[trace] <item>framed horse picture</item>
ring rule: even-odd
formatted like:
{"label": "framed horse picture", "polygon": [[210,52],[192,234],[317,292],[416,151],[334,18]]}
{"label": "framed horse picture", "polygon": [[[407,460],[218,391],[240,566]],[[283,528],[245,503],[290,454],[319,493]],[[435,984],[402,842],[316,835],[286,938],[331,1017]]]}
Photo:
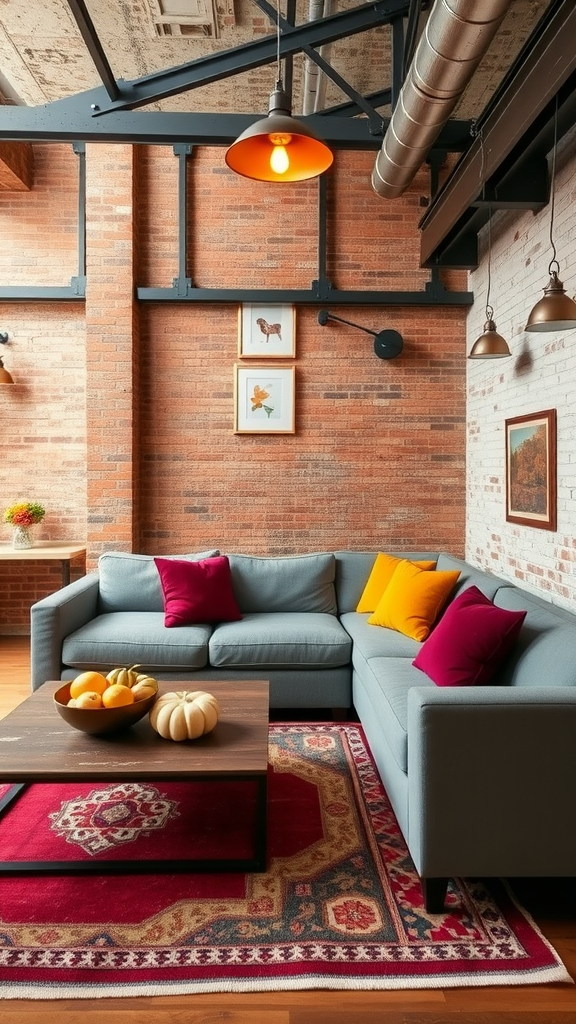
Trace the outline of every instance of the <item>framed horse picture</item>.
{"label": "framed horse picture", "polygon": [[291,305],[275,305],[243,304],[239,310],[239,325],[238,354],[240,358],[256,358],[260,360],[271,358],[294,358],[296,353],[295,330],[295,307]]}

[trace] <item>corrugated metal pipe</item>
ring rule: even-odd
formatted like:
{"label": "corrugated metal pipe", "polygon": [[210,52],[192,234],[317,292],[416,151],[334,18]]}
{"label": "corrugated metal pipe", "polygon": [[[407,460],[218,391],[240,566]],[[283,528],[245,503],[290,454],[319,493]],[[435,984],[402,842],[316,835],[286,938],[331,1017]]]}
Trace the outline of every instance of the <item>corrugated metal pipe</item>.
{"label": "corrugated metal pipe", "polygon": [[372,187],[383,198],[397,198],[410,184],[444,125],[455,108],[479,63],[487,50],[512,0],[436,0],[416,50],[372,173]]}

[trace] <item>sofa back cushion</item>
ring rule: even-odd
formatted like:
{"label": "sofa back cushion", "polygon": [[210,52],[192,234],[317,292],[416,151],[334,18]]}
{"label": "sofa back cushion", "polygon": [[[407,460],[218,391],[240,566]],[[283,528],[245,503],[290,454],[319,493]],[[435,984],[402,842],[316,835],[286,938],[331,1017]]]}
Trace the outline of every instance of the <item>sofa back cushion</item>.
{"label": "sofa back cushion", "polygon": [[475,585],[488,599],[493,600],[496,591],[507,584],[500,578],[473,566],[463,560],[442,552],[438,557],[436,569],[440,571],[458,570],[460,574],[452,595],[453,599],[470,586]]}
{"label": "sofa back cushion", "polygon": [[[154,562],[154,556],[113,551],[104,553],[100,556],[98,565],[99,577],[99,613],[127,611],[163,612],[164,606],[160,578]],[[212,550],[194,554],[182,554],[162,557],[194,561],[219,555],[219,550]]]}
{"label": "sofa back cushion", "polygon": [[526,610],[526,616],[512,655],[494,681],[503,684],[527,687],[543,687],[576,686],[576,616],[530,593],[510,585],[498,589],[493,602],[499,607],[515,611]]}
{"label": "sofa back cushion", "polygon": [[[336,565],[336,589],[339,614],[356,611],[359,602],[379,552],[375,551],[336,551],[335,555]],[[407,559],[411,561],[436,561],[438,557],[438,552],[423,551],[425,552],[391,552],[390,554],[400,559]]]}
{"label": "sofa back cushion", "polygon": [[336,614],[335,577],[335,559],[333,553],[315,553],[315,554],[280,557],[259,557],[236,554],[228,555],[235,598],[242,613],[265,612],[320,612]]}

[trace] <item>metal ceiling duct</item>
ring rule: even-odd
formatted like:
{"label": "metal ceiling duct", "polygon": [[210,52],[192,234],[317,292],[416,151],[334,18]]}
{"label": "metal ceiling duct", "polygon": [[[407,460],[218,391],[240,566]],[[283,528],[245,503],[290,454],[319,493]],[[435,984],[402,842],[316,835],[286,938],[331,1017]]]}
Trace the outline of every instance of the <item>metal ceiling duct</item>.
{"label": "metal ceiling duct", "polygon": [[396,198],[409,186],[441,130],[455,108],[479,63],[491,43],[512,0],[436,0],[410,66],[381,148],[376,159],[372,175],[372,187],[383,198]]}
{"label": "metal ceiling duct", "polygon": [[[306,57],[304,62],[303,115],[308,115],[322,109],[324,105],[326,92],[326,77],[310,57]],[[308,21],[313,21],[330,16],[334,12],[336,5],[334,0],[309,0]],[[319,54],[328,62],[332,49],[332,44],[326,44],[319,48]]]}

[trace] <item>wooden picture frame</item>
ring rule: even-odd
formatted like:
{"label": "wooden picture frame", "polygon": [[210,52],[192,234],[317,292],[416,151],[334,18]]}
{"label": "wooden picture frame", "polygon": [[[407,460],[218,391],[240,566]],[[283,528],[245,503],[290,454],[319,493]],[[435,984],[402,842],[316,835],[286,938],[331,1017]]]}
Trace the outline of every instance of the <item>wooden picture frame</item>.
{"label": "wooden picture frame", "polygon": [[235,363],[234,412],[234,433],[243,433],[295,434],[295,366],[288,367],[254,366],[247,367]]}
{"label": "wooden picture frame", "polygon": [[506,521],[555,532],[557,519],[556,470],[556,409],[550,409],[542,412],[510,418],[505,420],[506,448]]}
{"label": "wooden picture frame", "polygon": [[246,303],[239,307],[238,357],[245,359],[258,359],[295,358],[296,352],[295,324],[296,318],[295,307],[291,305],[271,305]]}

